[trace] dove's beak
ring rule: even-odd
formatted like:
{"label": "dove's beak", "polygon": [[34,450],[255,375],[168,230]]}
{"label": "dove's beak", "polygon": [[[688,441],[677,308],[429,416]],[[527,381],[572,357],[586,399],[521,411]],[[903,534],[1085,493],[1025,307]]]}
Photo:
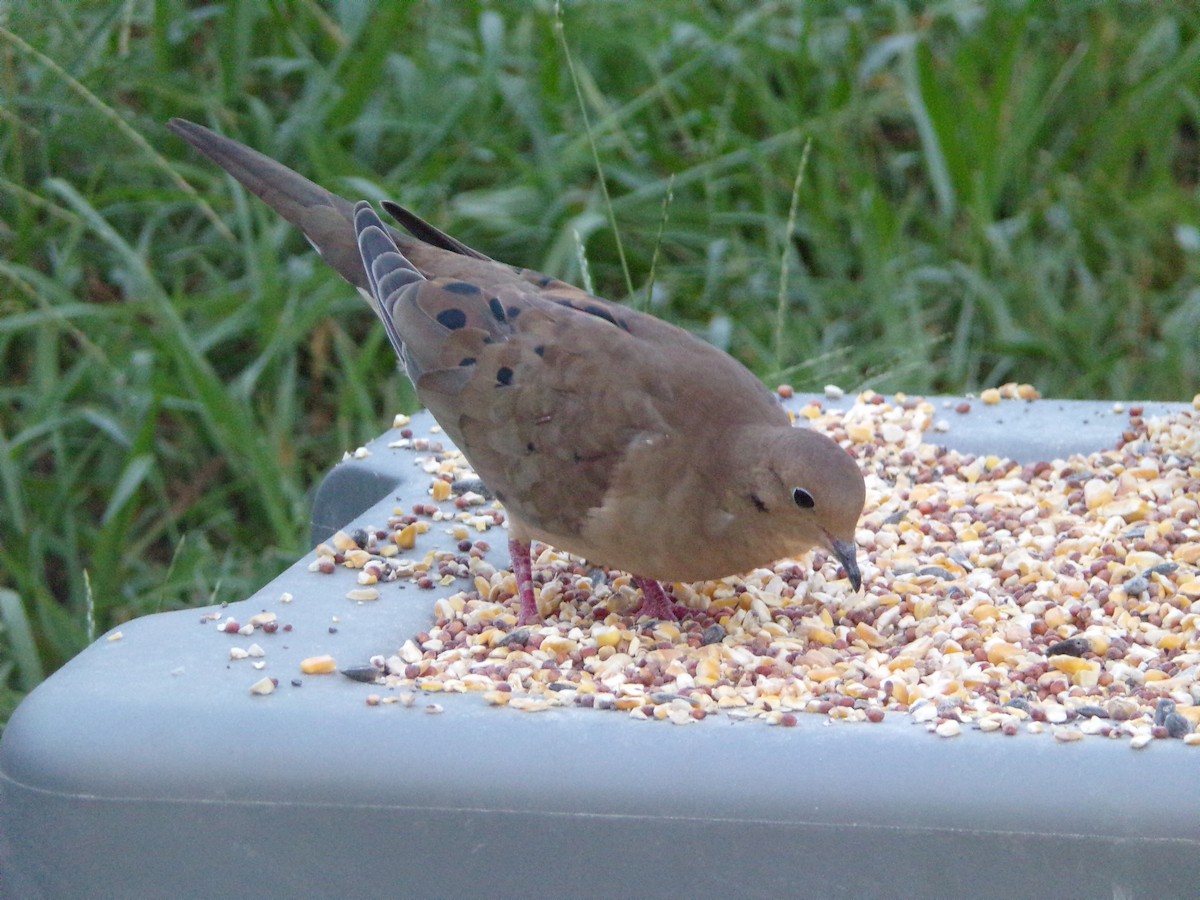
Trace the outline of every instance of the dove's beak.
{"label": "dove's beak", "polygon": [[829,542],[830,547],[835,556],[843,566],[854,590],[858,591],[861,586],[861,575],[857,560],[857,547],[853,541],[840,540],[830,537]]}

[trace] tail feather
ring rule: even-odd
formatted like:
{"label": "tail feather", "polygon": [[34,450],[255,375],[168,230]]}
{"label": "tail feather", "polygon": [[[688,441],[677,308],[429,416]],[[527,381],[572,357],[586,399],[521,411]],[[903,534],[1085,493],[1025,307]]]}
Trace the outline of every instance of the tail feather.
{"label": "tail feather", "polygon": [[362,289],[368,289],[368,281],[362,265],[353,225],[354,208],[350,201],[333,194],[296,172],[265,155],[199,125],[182,119],[175,118],[168,121],[168,128],[225,170],[289,222],[301,230],[326,262],[350,283]]}

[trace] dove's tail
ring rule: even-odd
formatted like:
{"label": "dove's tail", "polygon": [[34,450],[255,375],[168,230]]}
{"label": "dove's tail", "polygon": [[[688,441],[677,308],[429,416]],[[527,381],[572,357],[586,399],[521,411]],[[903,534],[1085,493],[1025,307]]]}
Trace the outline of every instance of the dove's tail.
{"label": "dove's tail", "polygon": [[167,127],[222,168],[292,224],[300,229],[326,262],[350,283],[364,290],[369,290],[369,282],[362,264],[354,228],[354,206],[350,201],[333,194],[282,164],[240,143],[187,120],[172,118]]}

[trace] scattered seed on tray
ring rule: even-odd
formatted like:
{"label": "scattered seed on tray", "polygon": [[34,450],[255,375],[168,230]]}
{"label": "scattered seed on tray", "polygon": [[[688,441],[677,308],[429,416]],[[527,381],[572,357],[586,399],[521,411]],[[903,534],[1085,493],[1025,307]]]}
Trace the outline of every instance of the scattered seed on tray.
{"label": "scattered seed on tray", "polygon": [[[365,544],[342,533],[319,547],[313,572],[346,567],[369,571],[375,583],[403,580],[429,586],[466,581],[466,588],[434,603],[435,624],[387,658],[384,682],[393,689],[480,693],[492,704],[533,711],[572,705],[682,723],[716,714],[786,725],[798,713],[814,713],[842,722],[880,722],[886,713],[902,714],[943,737],[969,729],[1011,735],[1051,731],[1059,742],[1096,734],[1143,746],[1152,739],[1191,736],[1200,718],[1200,413],[1148,419],[1131,406],[1119,445],[1102,452],[1024,464],[997,456],[971,456],[937,446],[937,410],[926,399],[866,393],[845,413],[810,404],[796,414],[849,449],[864,470],[869,494],[857,538],[862,554],[863,592],[850,594],[824,550],[735,578],[672,587],[675,601],[691,611],[680,623],[632,617],[640,598],[628,575],[591,568],[582,561],[543,547],[534,569],[543,625],[516,627],[515,577],[484,560],[490,544],[479,537],[504,522],[503,510],[479,493],[456,494],[445,489],[476,479],[461,455],[420,438],[403,438],[440,503],[419,503],[365,533]],[[1039,393],[1029,385],[1007,385],[979,395],[984,405],[1035,401]],[[448,530],[459,541],[458,552],[421,551],[421,536],[433,528]],[[1160,699],[1174,705],[1155,720]]]}

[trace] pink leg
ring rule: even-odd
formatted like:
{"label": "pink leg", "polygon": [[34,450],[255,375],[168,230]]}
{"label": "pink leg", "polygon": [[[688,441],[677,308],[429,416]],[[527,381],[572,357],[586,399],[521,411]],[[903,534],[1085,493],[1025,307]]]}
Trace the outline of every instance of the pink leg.
{"label": "pink leg", "polygon": [[538,622],[539,616],[533,590],[530,551],[530,544],[510,538],[508,545],[513,569],[517,584],[520,603],[519,626]]}
{"label": "pink leg", "polygon": [[633,579],[642,591],[643,597],[640,612],[654,618],[674,621],[680,618],[671,600],[667,597],[658,581],[633,575]]}

